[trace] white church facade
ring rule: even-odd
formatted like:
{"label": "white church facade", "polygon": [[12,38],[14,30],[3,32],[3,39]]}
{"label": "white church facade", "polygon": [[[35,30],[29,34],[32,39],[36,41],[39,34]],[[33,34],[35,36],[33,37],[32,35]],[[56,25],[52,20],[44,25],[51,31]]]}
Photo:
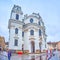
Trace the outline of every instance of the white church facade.
{"label": "white church facade", "polygon": [[38,53],[42,52],[47,49],[47,44],[46,39],[47,35],[46,37],[44,22],[42,20],[41,15],[40,17],[39,13],[33,13],[30,15],[25,14],[27,15],[23,15],[23,14],[22,10],[20,6],[14,5],[14,6],[11,11],[11,16],[10,17],[8,26],[9,30],[9,49],[16,51],[21,51],[25,53]]}

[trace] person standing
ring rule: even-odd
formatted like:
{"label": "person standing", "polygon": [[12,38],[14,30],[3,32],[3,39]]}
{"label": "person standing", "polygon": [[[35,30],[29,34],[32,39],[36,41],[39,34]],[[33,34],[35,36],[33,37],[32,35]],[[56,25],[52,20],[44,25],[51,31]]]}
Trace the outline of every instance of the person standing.
{"label": "person standing", "polygon": [[9,49],[8,54],[8,60],[12,59],[11,58],[11,51]]}

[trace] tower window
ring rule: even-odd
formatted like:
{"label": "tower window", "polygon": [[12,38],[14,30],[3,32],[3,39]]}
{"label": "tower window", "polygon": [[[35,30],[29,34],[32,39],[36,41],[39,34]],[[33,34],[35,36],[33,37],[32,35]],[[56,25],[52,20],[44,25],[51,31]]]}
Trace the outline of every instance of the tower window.
{"label": "tower window", "polygon": [[41,30],[39,28],[39,36],[41,36]]}
{"label": "tower window", "polygon": [[15,34],[18,34],[18,28],[15,29]]}
{"label": "tower window", "polygon": [[30,22],[33,23],[33,19],[31,17]]}
{"label": "tower window", "polygon": [[19,19],[19,15],[17,13],[16,15],[16,19],[18,20]]}
{"label": "tower window", "polygon": [[40,21],[38,23],[40,26]]}
{"label": "tower window", "polygon": [[22,37],[24,37],[24,32],[22,32]]}
{"label": "tower window", "polygon": [[34,30],[31,30],[30,33],[30,35],[34,35]]}
{"label": "tower window", "polygon": [[19,40],[15,39],[14,46],[18,46],[18,41]]}

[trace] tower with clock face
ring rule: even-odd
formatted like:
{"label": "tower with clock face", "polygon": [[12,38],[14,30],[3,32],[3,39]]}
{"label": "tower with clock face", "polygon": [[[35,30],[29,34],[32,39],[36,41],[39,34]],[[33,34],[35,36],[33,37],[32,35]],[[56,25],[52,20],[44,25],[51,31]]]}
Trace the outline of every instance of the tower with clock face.
{"label": "tower with clock face", "polygon": [[8,25],[9,31],[9,49],[14,50],[18,50],[22,51],[22,32],[23,22],[22,21],[23,13],[21,9],[22,8],[16,5],[14,5],[13,9],[12,7],[11,15],[9,21],[9,27]]}

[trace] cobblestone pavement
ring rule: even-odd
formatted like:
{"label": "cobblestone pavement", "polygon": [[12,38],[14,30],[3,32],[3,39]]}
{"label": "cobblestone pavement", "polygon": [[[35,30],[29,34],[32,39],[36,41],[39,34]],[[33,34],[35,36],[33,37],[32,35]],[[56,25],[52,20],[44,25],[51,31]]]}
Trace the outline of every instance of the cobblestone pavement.
{"label": "cobblestone pavement", "polygon": [[[13,55],[11,58],[11,60],[60,60],[60,52],[56,51],[51,55],[49,54],[35,54],[23,55]],[[47,55],[48,55],[48,56],[47,57]]]}
{"label": "cobblestone pavement", "polygon": [[41,54],[30,54],[28,55],[13,55],[11,58],[11,60],[18,60],[16,59],[21,60],[42,60],[43,57],[45,60],[46,60],[46,55],[42,56],[39,55]]}
{"label": "cobblestone pavement", "polygon": [[[14,54],[11,56],[11,60],[60,60],[60,51],[56,51],[52,54],[53,55],[44,53],[40,54],[30,54],[22,55]],[[0,60],[8,60],[7,56],[1,55],[0,53]]]}

